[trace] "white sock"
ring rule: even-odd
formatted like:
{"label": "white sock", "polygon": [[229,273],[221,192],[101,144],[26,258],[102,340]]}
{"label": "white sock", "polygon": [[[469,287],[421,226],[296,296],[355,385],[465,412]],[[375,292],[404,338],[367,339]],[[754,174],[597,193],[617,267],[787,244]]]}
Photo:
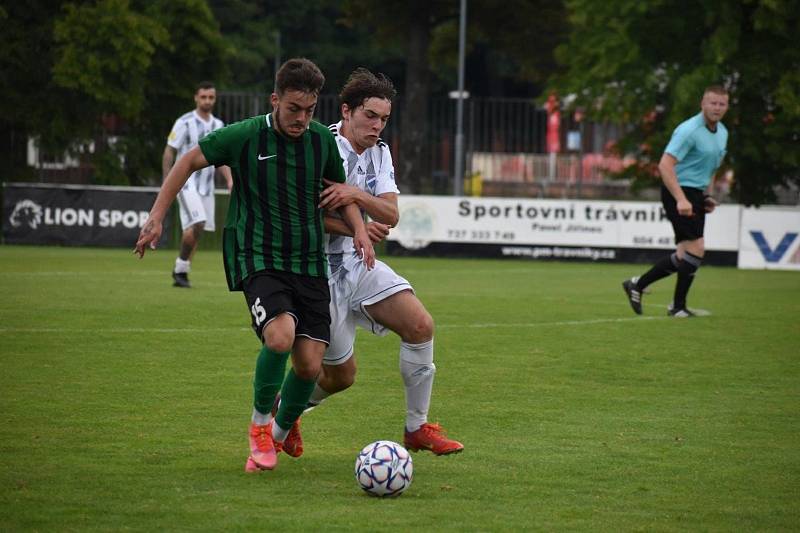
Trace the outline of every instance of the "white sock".
{"label": "white sock", "polygon": [[279,425],[276,420],[276,422],[272,424],[272,433],[273,441],[278,442],[283,442],[286,438],[291,428],[287,429],[282,429]]}
{"label": "white sock", "polygon": [[175,262],[175,266],[174,273],[186,273],[188,274],[191,270],[191,260],[185,261],[178,257]]}
{"label": "white sock", "polygon": [[258,411],[253,407],[253,411],[251,419],[253,424],[260,425],[265,425],[269,423],[273,418],[271,413],[263,414]]}
{"label": "white sock", "polygon": [[325,399],[331,395],[319,386],[319,384],[317,383],[309,399],[309,407],[315,407],[322,403]]}
{"label": "white sock", "polygon": [[400,352],[400,370],[405,385],[407,409],[406,418],[406,430],[410,432],[416,431],[426,422],[430,405],[434,376],[436,368],[433,362],[433,340],[424,343],[414,344],[402,342]]}

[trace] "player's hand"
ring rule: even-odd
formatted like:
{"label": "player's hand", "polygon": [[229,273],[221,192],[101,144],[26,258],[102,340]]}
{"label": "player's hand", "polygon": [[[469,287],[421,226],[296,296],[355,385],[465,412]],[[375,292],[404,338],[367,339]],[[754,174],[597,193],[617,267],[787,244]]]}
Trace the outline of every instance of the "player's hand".
{"label": "player's hand", "polygon": [[366,224],[366,227],[369,238],[373,244],[377,244],[386,238],[389,234],[391,227],[385,224],[380,223],[371,221]]}
{"label": "player's hand", "polygon": [[704,209],[706,213],[712,213],[719,204],[712,196],[704,196]]}
{"label": "player's hand", "polygon": [[360,189],[356,187],[342,183],[338,183],[323,179],[323,181],[327,186],[321,193],[321,199],[319,207],[329,210],[334,210],[338,208],[352,203],[356,203],[357,199],[361,193]]}
{"label": "player's hand", "polygon": [[353,238],[355,249],[359,257],[363,260],[366,265],[368,270],[372,270],[374,268],[375,260],[375,252],[369,237],[365,231],[357,232],[356,233]]}
{"label": "player's hand", "polygon": [[677,209],[678,213],[682,216],[691,217],[693,214],[692,204],[685,198],[677,201]]}
{"label": "player's hand", "polygon": [[135,247],[134,253],[142,259],[148,246],[150,249],[155,250],[156,248],[162,232],[162,223],[149,217],[148,218],[141,230],[137,241]]}

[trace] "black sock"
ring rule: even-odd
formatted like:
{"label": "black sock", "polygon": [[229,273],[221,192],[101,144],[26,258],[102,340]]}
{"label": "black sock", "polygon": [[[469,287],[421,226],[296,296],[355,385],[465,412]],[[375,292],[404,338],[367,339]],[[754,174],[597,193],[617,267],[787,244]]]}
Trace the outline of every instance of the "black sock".
{"label": "black sock", "polygon": [[648,286],[654,282],[670,275],[678,270],[679,261],[676,254],[674,253],[661,259],[660,259],[653,267],[638,279],[637,283],[637,290],[642,291]]}
{"label": "black sock", "polygon": [[678,272],[673,301],[673,308],[678,309],[682,309],[686,307],[686,298],[696,273],[702,262],[702,258],[687,252],[685,252],[683,260],[679,261]]}

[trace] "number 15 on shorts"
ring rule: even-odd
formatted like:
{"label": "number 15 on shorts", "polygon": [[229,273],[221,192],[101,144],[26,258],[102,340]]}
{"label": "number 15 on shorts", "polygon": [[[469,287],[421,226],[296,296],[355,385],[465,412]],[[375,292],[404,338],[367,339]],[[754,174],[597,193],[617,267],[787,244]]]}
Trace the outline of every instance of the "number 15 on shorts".
{"label": "number 15 on shorts", "polygon": [[257,326],[261,326],[265,320],[267,315],[266,311],[261,304],[260,297],[257,297],[255,301],[251,307],[251,312],[254,317]]}

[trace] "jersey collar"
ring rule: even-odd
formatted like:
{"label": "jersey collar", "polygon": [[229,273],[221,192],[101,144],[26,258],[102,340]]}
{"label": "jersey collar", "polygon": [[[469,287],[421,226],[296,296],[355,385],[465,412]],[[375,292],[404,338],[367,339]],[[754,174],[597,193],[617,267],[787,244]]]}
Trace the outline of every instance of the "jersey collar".
{"label": "jersey collar", "polygon": [[211,124],[214,120],[215,116],[211,113],[209,113],[209,117],[208,120],[203,119],[199,114],[196,109],[192,111],[192,112],[195,118],[206,124]]}
{"label": "jersey collar", "polygon": [[341,146],[349,152],[358,155],[358,154],[352,146],[348,139],[341,133],[343,125],[343,121],[340,120],[336,125],[336,129],[338,133],[337,135],[337,139]]}
{"label": "jersey collar", "polygon": [[311,128],[311,123],[307,126],[303,134],[300,138],[294,139],[287,136],[280,132],[275,128],[273,123],[274,119],[272,116],[274,112],[272,112],[265,115],[265,120],[268,127],[273,130],[275,134],[285,139],[290,142],[301,142],[306,134]]}

